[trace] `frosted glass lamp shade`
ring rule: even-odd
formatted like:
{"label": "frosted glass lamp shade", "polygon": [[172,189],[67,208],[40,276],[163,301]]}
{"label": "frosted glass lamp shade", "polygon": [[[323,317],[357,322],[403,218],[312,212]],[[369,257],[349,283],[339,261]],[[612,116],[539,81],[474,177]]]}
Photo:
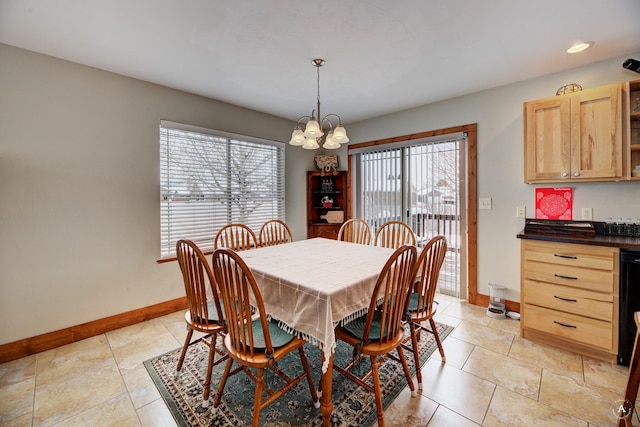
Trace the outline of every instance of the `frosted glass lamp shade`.
{"label": "frosted glass lamp shade", "polygon": [[289,142],[290,145],[298,146],[302,146],[305,142],[305,138],[302,130],[300,127],[296,127],[292,133],[291,139]]}
{"label": "frosted glass lamp shade", "polygon": [[334,129],[333,134],[334,138],[340,143],[345,143],[349,141],[349,137],[348,139],[346,132],[346,129],[340,124]]}
{"label": "frosted glass lamp shade", "polygon": [[319,125],[318,121],[314,119],[312,119],[307,122],[304,133],[304,136],[308,138],[311,137],[319,137],[323,135],[323,132]]}
{"label": "frosted glass lamp shade", "polygon": [[314,138],[307,138],[306,141],[302,147],[303,149],[312,150],[320,148],[320,147],[316,139]]}

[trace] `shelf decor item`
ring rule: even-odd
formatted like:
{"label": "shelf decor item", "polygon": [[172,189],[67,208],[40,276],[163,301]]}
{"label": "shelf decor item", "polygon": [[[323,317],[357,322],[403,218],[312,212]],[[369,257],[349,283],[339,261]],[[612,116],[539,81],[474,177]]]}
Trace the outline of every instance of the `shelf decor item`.
{"label": "shelf decor item", "polygon": [[316,164],[321,171],[321,175],[324,176],[324,174],[332,171],[333,175],[337,175],[338,159],[338,155],[316,155],[314,158]]}
{"label": "shelf decor item", "polygon": [[556,95],[560,95],[577,92],[582,91],[582,86],[576,83],[569,83],[564,85],[557,90]]}
{"label": "shelf decor item", "polygon": [[328,196],[324,196],[321,201],[322,201],[322,206],[325,208],[329,208],[333,207],[333,199]]}

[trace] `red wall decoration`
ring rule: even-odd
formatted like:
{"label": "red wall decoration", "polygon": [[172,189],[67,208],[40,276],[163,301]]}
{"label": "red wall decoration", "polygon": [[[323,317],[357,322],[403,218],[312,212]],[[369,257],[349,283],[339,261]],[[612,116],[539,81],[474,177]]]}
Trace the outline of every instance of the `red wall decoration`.
{"label": "red wall decoration", "polygon": [[572,220],[572,187],[557,187],[553,188],[537,188],[535,191],[535,219],[549,219]]}

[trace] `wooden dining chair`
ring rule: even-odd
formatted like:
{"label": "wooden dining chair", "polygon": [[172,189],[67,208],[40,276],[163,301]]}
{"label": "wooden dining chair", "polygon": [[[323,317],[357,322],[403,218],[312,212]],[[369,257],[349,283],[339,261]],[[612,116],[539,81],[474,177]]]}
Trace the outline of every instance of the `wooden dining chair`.
{"label": "wooden dining chair", "polygon": [[[418,384],[418,389],[422,390],[422,380],[418,347],[418,343],[422,330],[433,333],[443,362],[446,362],[445,354],[442,345],[433,317],[436,312],[438,303],[434,299],[441,267],[447,251],[447,244],[445,236],[434,236],[426,245],[418,257],[415,268],[415,281],[408,299],[405,311],[410,328],[410,336],[402,345],[413,353],[416,369],[416,373]],[[423,325],[424,321],[429,321],[429,328]],[[405,343],[410,339],[411,343],[410,347]]]}
{"label": "wooden dining chair", "polygon": [[[334,369],[366,390],[375,394],[378,422],[379,427],[384,427],[384,422],[381,387],[378,369],[386,356],[396,349],[413,397],[416,392],[401,344],[404,338],[404,310],[408,293],[414,277],[414,271],[417,254],[416,247],[409,245],[403,245],[392,254],[384,266],[375,285],[367,313],[362,316],[336,328],[335,332],[336,338],[354,347],[354,358],[344,367],[334,363]],[[370,356],[370,369],[363,375],[358,372],[361,356]],[[373,377],[373,386],[366,381],[369,377]]]}
{"label": "wooden dining chair", "polygon": [[[186,293],[188,309],[184,316],[188,330],[176,368],[175,376],[178,376],[183,364],[194,331],[205,333],[207,335],[201,339],[209,348],[209,353],[203,397],[203,407],[208,407],[212,372],[213,366],[227,359],[227,355],[216,348],[218,334],[224,336],[226,329],[224,325],[224,313],[209,263],[197,245],[191,241],[182,239],[178,241],[176,245],[177,258],[182,274]],[[213,363],[216,352],[221,356]],[[209,300],[206,293],[210,295]]]}
{"label": "wooden dining chair", "polygon": [[371,242],[371,230],[369,224],[365,221],[359,218],[351,218],[343,223],[338,232],[338,240],[362,244],[369,245]]}
{"label": "wooden dining chair", "polygon": [[226,247],[237,251],[246,250],[258,247],[258,241],[255,234],[250,227],[244,224],[234,223],[236,224],[229,224],[221,228],[216,235],[214,241],[214,249]]}
{"label": "wooden dining chair", "polygon": [[415,235],[410,227],[405,223],[398,221],[388,221],[380,226],[380,228],[376,231],[374,239],[374,245],[389,248],[397,248],[405,244],[411,245],[415,245],[416,239]]}
{"label": "wooden dining chair", "polygon": [[624,394],[624,401],[622,402],[620,410],[618,414],[619,418],[617,423],[617,427],[631,427],[633,415],[635,411],[636,400],[640,383],[640,347],[638,349],[640,332],[640,311],[634,312],[634,318],[636,326],[636,334],[635,341],[630,363],[627,382]]}
{"label": "wooden dining chair", "polygon": [[[228,331],[223,342],[230,357],[225,367],[213,406],[213,412],[217,410],[228,377],[239,372],[244,372],[256,383],[252,426],[258,427],[260,412],[306,377],[313,402],[317,409],[320,405],[317,392],[314,386],[307,358],[303,348],[306,341],[286,332],[273,321],[268,320],[262,296],[251,271],[238,253],[230,249],[216,249],[213,255],[213,271],[221,293],[225,310]],[[297,350],[304,370],[301,374],[292,378],[279,369],[278,362],[288,354]],[[275,391],[265,380],[265,369],[273,370],[286,384]],[[232,371],[234,361],[241,365]],[[263,402],[263,392],[267,392],[268,396]]]}
{"label": "wooden dining chair", "polygon": [[270,246],[288,243],[293,241],[292,233],[288,225],[283,220],[273,219],[265,222],[261,227],[259,233],[259,244],[261,247]]}

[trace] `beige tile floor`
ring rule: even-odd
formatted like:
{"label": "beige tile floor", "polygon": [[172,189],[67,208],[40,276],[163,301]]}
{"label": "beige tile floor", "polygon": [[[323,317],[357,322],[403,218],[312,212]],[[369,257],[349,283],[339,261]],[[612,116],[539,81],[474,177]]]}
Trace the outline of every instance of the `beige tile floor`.
{"label": "beige tile floor", "polygon": [[[443,364],[437,350],[423,367],[424,388],[416,399],[411,397],[407,387],[385,413],[386,424],[392,426],[615,426],[615,421],[610,408],[622,396],[626,380],[627,369],[521,339],[518,322],[510,319],[498,320],[486,317],[485,309],[439,294],[440,308],[435,320],[454,326],[455,330],[443,341],[447,362]],[[144,360],[181,346],[185,333],[183,311],[0,365],[0,426],[175,426],[173,419],[142,365]]]}

